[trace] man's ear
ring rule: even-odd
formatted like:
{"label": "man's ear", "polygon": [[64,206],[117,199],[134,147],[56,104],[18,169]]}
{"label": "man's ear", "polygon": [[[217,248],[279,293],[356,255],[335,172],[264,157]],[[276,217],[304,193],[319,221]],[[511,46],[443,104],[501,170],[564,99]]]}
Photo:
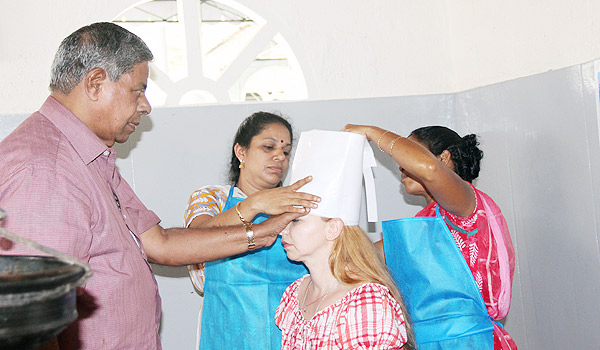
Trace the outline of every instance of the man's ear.
{"label": "man's ear", "polygon": [[329,220],[328,220],[326,224],[327,233],[326,234],[326,239],[332,241],[336,239],[340,235],[342,231],[344,226],[344,222],[339,218],[333,218]]}
{"label": "man's ear", "polygon": [[94,68],[85,75],[83,82],[86,94],[91,101],[97,101],[104,85],[109,78],[105,70],[101,68]]}
{"label": "man's ear", "polygon": [[234,152],[238,160],[239,160],[241,164],[245,158],[246,154],[246,148],[242,146],[238,143],[237,142],[234,146]]}

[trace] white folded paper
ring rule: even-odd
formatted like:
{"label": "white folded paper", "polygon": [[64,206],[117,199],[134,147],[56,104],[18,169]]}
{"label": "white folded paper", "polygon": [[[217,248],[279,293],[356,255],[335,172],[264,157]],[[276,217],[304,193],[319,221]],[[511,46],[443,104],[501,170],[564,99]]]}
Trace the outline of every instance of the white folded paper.
{"label": "white folded paper", "polygon": [[312,214],[330,218],[341,218],[347,226],[358,225],[363,184],[363,177],[366,191],[368,221],[373,222],[377,221],[377,212],[375,190],[372,169],[376,164],[372,149],[364,136],[358,134],[346,132],[318,130],[313,130],[301,133],[293,160],[290,178],[290,184],[307,176],[313,176],[313,181],[302,187],[299,191],[305,192],[320,196],[322,200],[318,208],[311,211]]}

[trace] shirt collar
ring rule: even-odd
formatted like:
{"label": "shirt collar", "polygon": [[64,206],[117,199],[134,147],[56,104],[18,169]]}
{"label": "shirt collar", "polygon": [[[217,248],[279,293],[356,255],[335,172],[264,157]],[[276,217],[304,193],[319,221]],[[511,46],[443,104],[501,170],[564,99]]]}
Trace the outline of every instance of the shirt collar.
{"label": "shirt collar", "polygon": [[40,109],[40,113],[56,126],[71,144],[86,165],[92,162],[107,150],[116,158],[115,150],[105,145],[92,130],[75,115],[53,97],[49,96]]}

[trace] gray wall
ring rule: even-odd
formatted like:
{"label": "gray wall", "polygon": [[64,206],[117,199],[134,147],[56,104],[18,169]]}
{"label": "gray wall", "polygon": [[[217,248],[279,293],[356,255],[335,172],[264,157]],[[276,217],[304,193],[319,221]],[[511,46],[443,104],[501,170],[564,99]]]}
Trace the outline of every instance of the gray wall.
{"label": "gray wall", "polygon": [[517,253],[518,263],[513,290],[513,301],[506,325],[522,349],[600,349],[600,267],[598,237],[600,160],[597,111],[598,87],[593,62],[473,90],[457,95],[456,123],[462,128],[477,132],[482,138],[486,156],[478,186],[492,195],[501,207],[509,223]]}
{"label": "gray wall", "polygon": [[[155,110],[126,144],[120,145],[118,166],[143,201],[162,218],[164,227],[181,226],[188,195],[200,185],[224,183],[231,139],[240,121],[256,110],[278,111],[289,117],[298,132],[315,128],[337,130],[348,122],[376,124],[405,135],[419,125],[440,124],[455,128],[460,134],[475,133],[481,136],[481,146],[485,153],[481,175],[475,184],[494,198],[503,210],[509,225],[517,253],[517,267],[514,280],[512,308],[504,324],[521,349],[600,349],[600,336],[596,330],[600,325],[600,258],[598,242],[599,192],[600,152],[596,103],[598,92],[593,63],[582,65],[480,88],[457,94],[329,101],[193,107]],[[165,350],[194,349],[196,318],[201,299],[195,295],[185,268],[155,267],[163,302],[162,338]],[[423,204],[403,194],[396,165],[376,149],[379,167],[375,169],[380,220],[412,216]],[[0,138],[5,136],[24,116],[0,116]],[[379,236],[380,225],[367,225],[363,218],[362,224],[374,239]]]}

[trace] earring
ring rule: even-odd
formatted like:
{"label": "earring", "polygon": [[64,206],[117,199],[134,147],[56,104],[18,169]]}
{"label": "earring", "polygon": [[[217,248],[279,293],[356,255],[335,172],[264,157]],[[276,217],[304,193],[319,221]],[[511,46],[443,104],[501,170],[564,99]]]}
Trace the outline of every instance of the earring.
{"label": "earring", "polygon": [[241,161],[239,165],[239,169],[244,169],[245,165],[244,166],[244,161]]}

